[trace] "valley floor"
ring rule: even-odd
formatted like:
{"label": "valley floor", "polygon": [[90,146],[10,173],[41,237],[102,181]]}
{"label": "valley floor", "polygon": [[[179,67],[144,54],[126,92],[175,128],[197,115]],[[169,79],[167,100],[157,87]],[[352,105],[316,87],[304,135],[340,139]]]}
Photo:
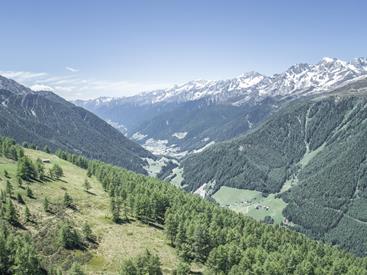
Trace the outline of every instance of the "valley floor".
{"label": "valley floor", "polygon": [[257,220],[263,220],[267,215],[273,218],[275,223],[280,224],[284,219],[282,212],[286,205],[286,204],[283,200],[279,198],[275,198],[274,194],[264,197],[261,192],[256,191],[252,190],[240,189],[224,186],[222,186],[212,197],[222,206],[254,218]]}

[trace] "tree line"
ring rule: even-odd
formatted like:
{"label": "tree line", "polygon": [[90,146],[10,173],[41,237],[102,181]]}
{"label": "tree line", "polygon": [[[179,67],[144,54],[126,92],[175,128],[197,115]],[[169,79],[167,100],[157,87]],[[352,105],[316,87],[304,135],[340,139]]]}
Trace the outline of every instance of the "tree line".
{"label": "tree line", "polygon": [[[197,196],[185,192],[173,186],[155,179],[136,174],[121,168],[93,160],[88,161],[88,175],[95,175],[111,198],[111,208],[114,221],[118,222],[132,216],[146,223],[154,223],[164,227],[167,237],[171,245],[176,248],[178,254],[182,260],[189,263],[194,261],[203,263],[215,274],[367,274],[367,258],[358,258],[346,252],[323,243],[312,240],[301,234],[280,226],[266,225],[205,200]],[[80,159],[68,153],[64,153],[64,159],[82,163]]]}

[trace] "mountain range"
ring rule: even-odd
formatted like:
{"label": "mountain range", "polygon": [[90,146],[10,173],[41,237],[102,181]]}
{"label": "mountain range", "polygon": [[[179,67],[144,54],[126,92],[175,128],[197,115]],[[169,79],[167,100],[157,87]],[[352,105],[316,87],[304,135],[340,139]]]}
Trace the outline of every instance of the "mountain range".
{"label": "mountain range", "polygon": [[[213,81],[200,80],[192,81],[166,89],[143,93],[135,96],[119,98],[111,98],[105,97],[86,101],[78,100],[74,103],[95,113],[128,136],[157,154],[169,155],[180,158],[214,143],[238,136],[245,133],[258,125],[284,103],[295,98],[324,93],[367,76],[367,58],[357,58],[348,62],[333,58],[324,58],[316,64],[307,64],[303,63],[292,66],[283,73],[266,76],[256,72],[249,72],[232,79]],[[219,126],[222,131],[217,131]]]}
{"label": "mountain range", "polygon": [[[12,137],[18,142],[26,142],[42,148],[46,145],[53,151],[58,149],[111,163],[140,173],[159,177],[189,192],[198,194],[223,206],[245,214],[267,223],[277,223],[315,238],[344,248],[360,256],[365,256],[367,252],[367,219],[365,211],[367,204],[366,126],[367,112],[367,81],[366,59],[356,59],[350,62],[326,58],[314,65],[299,64],[281,74],[268,77],[252,72],[234,79],[214,82],[196,81],[170,89],[146,93],[132,97],[119,99],[103,98],[95,100],[74,102],[96,113],[96,115],[63,99],[55,94],[47,91],[36,92],[19,84],[12,80],[0,77],[0,135]],[[132,141],[128,137],[140,142],[145,148]],[[111,179],[105,179],[103,184],[108,185]]]}
{"label": "mountain range", "polygon": [[[156,154],[174,156],[177,160],[170,161],[159,171],[158,176],[177,185],[186,190],[217,201],[225,207],[257,217],[268,216],[267,220],[274,220],[317,239],[338,245],[362,256],[367,254],[367,219],[365,211],[367,205],[365,151],[367,144],[365,126],[367,115],[367,59],[360,58],[347,62],[336,59],[325,58],[315,65],[299,64],[291,67],[283,73],[269,77],[253,72],[229,80],[213,81],[193,81],[170,89],[145,93],[133,97],[116,99],[106,98],[78,103],[104,118],[124,125],[125,133]],[[142,116],[126,123],[127,113],[139,112]]]}
{"label": "mountain range", "polygon": [[367,114],[367,80],[363,79],[349,84],[330,93],[296,100],[285,106],[252,132],[232,140],[214,145],[199,154],[194,154],[184,159],[181,163],[183,181],[180,185],[187,190],[209,196],[214,196],[224,186],[240,189],[260,191],[265,198],[271,195],[276,199],[282,199],[286,204],[281,213],[292,228],[308,234],[313,237],[337,244],[363,256],[367,254],[367,218],[366,214],[367,200],[367,169],[366,162],[367,134],[366,130]]}

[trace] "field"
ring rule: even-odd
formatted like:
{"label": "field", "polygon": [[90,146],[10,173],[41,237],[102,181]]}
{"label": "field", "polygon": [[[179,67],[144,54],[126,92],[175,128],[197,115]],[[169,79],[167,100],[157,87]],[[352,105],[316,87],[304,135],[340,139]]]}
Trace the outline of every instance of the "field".
{"label": "field", "polygon": [[[148,226],[132,220],[130,223],[118,224],[111,222],[110,213],[110,204],[108,196],[102,188],[100,183],[94,178],[87,179],[91,183],[92,189],[88,192],[84,191],[83,184],[86,178],[86,171],[54,156],[43,152],[26,149],[26,154],[34,160],[38,158],[49,159],[51,163],[46,165],[46,170],[56,162],[63,168],[64,176],[59,181],[39,182],[33,182],[29,185],[33,192],[35,198],[28,198],[24,187],[19,187],[16,180],[16,163],[7,159],[0,158],[0,189],[5,189],[4,169],[9,173],[15,195],[18,191],[22,196],[32,215],[33,223],[24,223],[24,205],[15,202],[21,222],[25,225],[23,231],[31,232],[36,242],[36,246],[44,257],[43,261],[47,266],[60,265],[65,270],[69,268],[73,261],[77,260],[83,264],[85,271],[89,274],[116,274],[123,260],[142,253],[147,249],[155,253],[160,257],[164,273],[169,274],[176,266],[178,262],[174,248],[168,246],[163,230]],[[58,225],[61,219],[68,219],[79,230],[85,222],[89,223],[96,238],[96,244],[83,250],[76,250],[56,249],[55,241]],[[65,209],[61,206],[64,194],[66,191],[71,195],[76,206],[76,210]],[[43,201],[46,196],[50,202],[51,213],[46,213],[43,208]]]}
{"label": "field", "polygon": [[285,208],[286,204],[282,199],[275,198],[273,193],[267,197],[263,197],[261,192],[250,190],[240,189],[222,186],[212,197],[222,206],[244,214],[252,217],[257,220],[263,220],[265,216],[271,216],[277,224],[281,223],[283,220],[282,210]]}

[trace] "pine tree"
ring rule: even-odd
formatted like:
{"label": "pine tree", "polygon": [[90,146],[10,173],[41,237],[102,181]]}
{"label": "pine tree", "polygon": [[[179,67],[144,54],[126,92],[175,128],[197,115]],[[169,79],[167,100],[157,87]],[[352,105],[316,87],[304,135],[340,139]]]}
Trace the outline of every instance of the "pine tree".
{"label": "pine tree", "polygon": [[30,198],[34,198],[33,193],[30,187],[28,185],[26,191],[28,197]]}
{"label": "pine tree", "polygon": [[46,175],[45,174],[45,168],[43,163],[41,159],[38,158],[36,161],[36,168],[39,180],[43,181],[44,180]]}
{"label": "pine tree", "polygon": [[10,178],[9,174],[7,170],[4,170],[4,177],[6,178]]}
{"label": "pine tree", "polygon": [[45,144],[44,149],[43,151],[47,153],[50,153],[50,150],[47,144],[46,146]]}
{"label": "pine tree", "polygon": [[6,192],[11,198],[13,195],[13,187],[10,181],[8,179],[6,182]]}
{"label": "pine tree", "polygon": [[49,170],[50,176],[53,180],[57,180],[63,176],[64,174],[63,175],[63,170],[58,164],[54,164],[52,168]]}
{"label": "pine tree", "polygon": [[185,228],[183,222],[180,222],[178,227],[176,236],[175,241],[175,246],[179,248],[180,248],[182,244],[186,241],[186,233]]}
{"label": "pine tree", "polygon": [[11,199],[7,200],[5,211],[5,219],[10,223],[14,225],[16,225],[18,222],[18,215],[16,210],[11,200],[9,200]]}
{"label": "pine tree", "polygon": [[37,177],[37,172],[33,163],[28,157],[24,156],[23,157],[19,159],[17,169],[17,176],[24,180],[29,180],[36,179]]}
{"label": "pine tree", "polygon": [[19,177],[17,177],[18,186],[21,188],[23,187],[23,182],[21,178]]}
{"label": "pine tree", "polygon": [[41,271],[40,264],[35,248],[32,246],[30,238],[26,238],[17,236],[15,240],[16,245],[15,250],[14,262],[12,268],[11,268],[14,274],[40,274]]}
{"label": "pine tree", "polygon": [[90,168],[89,170],[89,166],[87,172],[87,177],[90,177],[88,178],[92,177],[92,172]]}
{"label": "pine tree", "polygon": [[165,227],[167,236],[171,243],[171,245],[174,245],[177,232],[178,223],[174,214],[170,213],[167,212],[167,214],[165,220]]}
{"label": "pine tree", "polygon": [[84,187],[85,191],[87,191],[88,192],[91,188],[91,186],[88,180],[86,178],[84,182]]}
{"label": "pine tree", "polygon": [[49,202],[47,198],[47,197],[44,198],[43,207],[45,212],[49,212]]}
{"label": "pine tree", "polygon": [[65,207],[72,207],[73,205],[73,200],[71,196],[66,192],[65,192],[64,196],[63,203]]}
{"label": "pine tree", "polygon": [[59,231],[59,243],[64,247],[68,249],[72,249],[76,248],[80,246],[80,237],[77,231],[73,228],[67,223],[66,223],[62,225]]}
{"label": "pine tree", "polygon": [[27,207],[26,205],[24,214],[25,218],[25,221],[28,222],[31,220],[31,216],[28,206]]}
{"label": "pine tree", "polygon": [[18,203],[23,204],[24,204],[24,200],[21,194],[18,192],[17,195],[17,199]]}
{"label": "pine tree", "polygon": [[6,192],[3,190],[1,190],[0,193],[0,198],[1,202],[5,203],[7,198]]}
{"label": "pine tree", "polygon": [[118,200],[112,197],[111,200],[111,206],[112,218],[113,222],[118,223],[121,221],[120,212],[120,204]]}
{"label": "pine tree", "polygon": [[86,222],[87,223],[84,223],[82,230],[84,237],[87,240],[91,240],[93,239],[92,232],[90,225]]}

